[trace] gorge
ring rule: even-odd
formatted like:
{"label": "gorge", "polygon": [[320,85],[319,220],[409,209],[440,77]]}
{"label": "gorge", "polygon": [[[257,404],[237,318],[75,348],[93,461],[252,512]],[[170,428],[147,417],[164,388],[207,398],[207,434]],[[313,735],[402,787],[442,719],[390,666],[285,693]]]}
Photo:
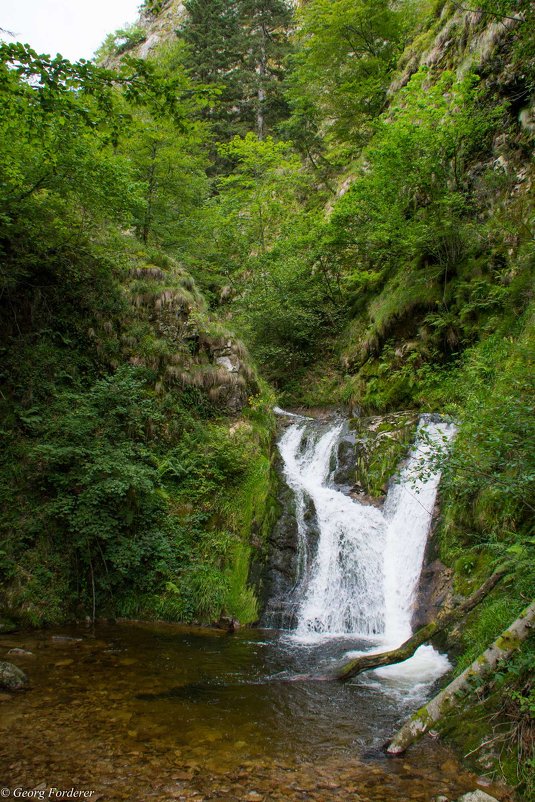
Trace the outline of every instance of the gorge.
{"label": "gorge", "polygon": [[[0,761],[11,788],[85,785],[106,799],[363,800],[456,799],[466,791],[525,802],[535,794],[534,647],[529,611],[534,594],[533,212],[535,108],[534,3],[526,0],[143,0],[138,18],[108,36],[90,62],[41,54],[0,28],[0,679]],[[381,748],[405,721],[424,736],[396,760],[388,760]],[[406,664],[387,665],[400,642],[421,646]]]}

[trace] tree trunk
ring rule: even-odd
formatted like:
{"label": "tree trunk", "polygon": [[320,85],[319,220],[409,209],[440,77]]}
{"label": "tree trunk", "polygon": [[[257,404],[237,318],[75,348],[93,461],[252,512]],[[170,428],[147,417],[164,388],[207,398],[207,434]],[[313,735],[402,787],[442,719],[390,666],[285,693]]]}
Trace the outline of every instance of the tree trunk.
{"label": "tree trunk", "polygon": [[491,575],[479,589],[461,604],[451,610],[441,612],[436,619],[419,630],[397,649],[377,654],[365,654],[350,661],[341,667],[336,673],[336,678],[344,682],[365,671],[405,661],[415,653],[418,647],[451,625],[464,617],[484,599],[487,595],[506,574],[508,569],[504,568]]}
{"label": "tree trunk", "polygon": [[267,71],[266,40],[266,32],[262,24],[262,39],[259,63],[257,66],[258,79],[257,100],[256,126],[258,139],[263,141],[265,134],[264,106],[266,97],[265,86],[264,87]]}
{"label": "tree trunk", "polygon": [[435,724],[450,709],[457,704],[457,698],[459,694],[465,694],[470,691],[473,679],[479,677],[483,677],[492,671],[499,661],[506,659],[516,650],[529,634],[535,622],[535,601],[514,621],[511,626],[500,635],[497,640],[458,677],[447,686],[428,703],[419,710],[401,727],[387,747],[387,754],[394,755],[402,754],[411,744],[417,740]]}

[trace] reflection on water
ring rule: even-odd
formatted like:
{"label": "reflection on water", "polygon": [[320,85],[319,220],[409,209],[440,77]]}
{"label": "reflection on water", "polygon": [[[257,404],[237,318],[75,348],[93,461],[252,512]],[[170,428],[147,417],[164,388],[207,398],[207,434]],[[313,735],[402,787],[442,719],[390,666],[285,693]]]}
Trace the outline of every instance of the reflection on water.
{"label": "reflection on water", "polygon": [[[293,674],[322,670],[356,643],[333,642],[301,645],[274,631],[245,631],[233,635],[154,624],[98,626],[93,633],[82,628],[60,633],[81,640],[59,640],[53,631],[0,638],[0,659],[12,660],[28,673],[33,687],[23,695],[0,695],[0,766],[5,784],[33,788],[40,784],[96,788],[104,799],[247,799],[298,799],[345,799],[366,800],[431,799],[434,794],[454,795],[475,787],[475,780],[462,772],[450,756],[431,743],[419,747],[403,761],[386,759],[379,750],[398,722],[418,703],[406,693],[392,693],[396,681],[370,677],[350,683],[287,681]],[[10,647],[30,650],[33,656],[7,656]]]}

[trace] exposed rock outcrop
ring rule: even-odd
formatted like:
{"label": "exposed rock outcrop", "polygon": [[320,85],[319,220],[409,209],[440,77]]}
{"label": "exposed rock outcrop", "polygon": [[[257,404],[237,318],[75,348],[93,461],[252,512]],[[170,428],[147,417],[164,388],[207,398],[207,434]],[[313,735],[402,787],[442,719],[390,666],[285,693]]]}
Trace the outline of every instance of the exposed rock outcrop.
{"label": "exposed rock outcrop", "polygon": [[356,448],[355,487],[357,494],[370,496],[376,499],[383,499],[388,489],[388,483],[396,471],[400,462],[407,453],[408,447],[414,436],[418,418],[417,414],[409,411],[371,417],[355,418],[351,419],[351,427],[355,435]]}
{"label": "exposed rock outcrop", "polygon": [[167,258],[160,266],[141,262],[131,269],[128,290],[131,302],[138,316],[148,322],[158,339],[149,339],[147,343],[125,342],[131,364],[147,366],[157,374],[155,388],[158,393],[166,387],[194,388],[207,396],[228,414],[237,414],[246,405],[248,396],[257,391],[256,379],[245,346],[207,312],[206,305],[191,276],[171,259]]}
{"label": "exposed rock outcrop", "polygon": [[185,7],[182,0],[153,0],[153,2],[148,2],[141,8],[139,16],[133,27],[144,34],[135,39],[131,45],[123,45],[117,53],[108,55],[102,60],[105,67],[116,68],[125,54],[135,58],[145,59],[154,55],[156,50],[168,41],[173,41],[176,37],[175,31],[185,16]]}

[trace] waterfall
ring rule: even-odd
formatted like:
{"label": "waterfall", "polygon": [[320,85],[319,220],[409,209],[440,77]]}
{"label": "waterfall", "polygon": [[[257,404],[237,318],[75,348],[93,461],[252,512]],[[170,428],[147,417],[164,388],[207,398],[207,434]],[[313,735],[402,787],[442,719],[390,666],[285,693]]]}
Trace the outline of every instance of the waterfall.
{"label": "waterfall", "polygon": [[[382,632],[384,628],[384,595],[382,585],[381,555],[384,545],[384,519],[380,511],[373,507],[357,504],[351,498],[335,488],[329,483],[333,454],[342,430],[342,423],[336,423],[324,432],[316,427],[312,428],[301,422],[288,428],[279,443],[286,481],[295,492],[299,541],[299,594],[301,598],[297,616],[299,633],[310,631],[325,634],[359,633],[368,635]],[[315,556],[312,560],[307,545],[307,525],[304,518],[305,497],[312,500],[316,513],[320,535]]]}
{"label": "waterfall", "polygon": [[435,447],[452,438],[456,430],[452,424],[431,422],[424,416],[419,423],[415,444],[404,467],[388,492],[383,511],[386,529],[383,570],[384,574],[385,616],[385,638],[388,643],[397,646],[412,635],[411,622],[422,565],[440,478],[440,471],[430,472],[428,466]]}
{"label": "waterfall", "polygon": [[[452,438],[454,425],[435,421],[429,416],[421,416],[414,446],[396,480],[391,483],[383,509],[359,502],[337,488],[333,482],[338,444],[347,424],[340,421],[324,423],[294,416],[279,441],[285,479],[295,495],[298,539],[298,570],[292,597],[296,612],[295,637],[300,638],[351,637],[372,640],[383,649],[396,647],[411,635],[411,621],[440,475],[429,468],[433,445]],[[315,550],[310,545],[305,511],[310,503],[314,507],[319,535]]]}

